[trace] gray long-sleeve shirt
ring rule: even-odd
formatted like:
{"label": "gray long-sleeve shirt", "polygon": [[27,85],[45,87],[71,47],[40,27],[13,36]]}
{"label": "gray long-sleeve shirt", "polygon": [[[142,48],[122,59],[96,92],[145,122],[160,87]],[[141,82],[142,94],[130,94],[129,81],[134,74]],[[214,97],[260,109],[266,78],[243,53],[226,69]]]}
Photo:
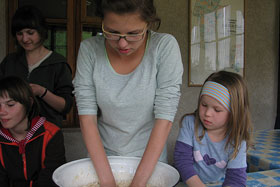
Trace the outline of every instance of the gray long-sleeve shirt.
{"label": "gray long-sleeve shirt", "polygon": [[[108,59],[105,47],[105,41],[103,36],[96,36],[83,41],[80,47],[77,63],[77,69],[74,81],[75,93],[78,110],[79,115],[96,115],[99,109],[102,116],[98,118],[98,126],[105,149],[108,155],[137,156],[142,156],[144,151],[156,119],[165,119],[173,122],[176,113],[180,95],[180,86],[182,82],[182,77],[183,69],[180,51],[178,44],[175,38],[168,34],[162,34],[150,31],[144,56],[141,62],[133,72],[125,75],[115,72]],[[167,156],[166,149],[159,160],[166,161]]]}

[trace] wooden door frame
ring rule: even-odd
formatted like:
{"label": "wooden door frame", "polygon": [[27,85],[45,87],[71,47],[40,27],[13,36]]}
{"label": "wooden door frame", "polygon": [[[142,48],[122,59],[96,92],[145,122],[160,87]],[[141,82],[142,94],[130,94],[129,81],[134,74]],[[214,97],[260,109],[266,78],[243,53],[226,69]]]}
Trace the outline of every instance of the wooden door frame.
{"label": "wooden door frame", "polygon": [[14,52],[15,52],[15,42],[11,32],[11,20],[18,6],[18,0],[6,0],[6,15],[9,15],[6,18],[6,29],[7,35],[6,33],[7,38],[6,42],[6,54],[8,54]]}
{"label": "wooden door frame", "polygon": [[[73,79],[76,69],[76,52],[75,45],[76,47],[75,40],[75,30],[74,26],[75,22],[74,15],[76,15],[76,12],[74,8],[75,7],[74,0],[67,0],[67,60],[72,70],[72,77]],[[66,121],[68,124],[69,125],[65,124],[64,126],[77,126],[78,124],[78,122],[76,118],[77,114],[76,112],[76,108],[75,101],[72,108],[72,109],[66,117]]]}

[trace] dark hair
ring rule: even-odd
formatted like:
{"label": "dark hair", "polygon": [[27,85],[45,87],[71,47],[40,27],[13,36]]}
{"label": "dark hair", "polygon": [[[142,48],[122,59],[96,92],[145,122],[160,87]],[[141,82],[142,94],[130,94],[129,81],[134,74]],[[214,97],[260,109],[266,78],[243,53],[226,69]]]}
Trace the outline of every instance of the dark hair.
{"label": "dark hair", "polygon": [[156,11],[156,9],[154,5],[153,0],[97,0],[96,3],[96,15],[102,18],[103,19],[106,12],[113,12],[117,14],[121,14],[139,12],[141,17],[144,21],[148,23],[149,27],[155,27],[156,30],[160,27],[161,19],[157,16]]}
{"label": "dark hair", "polygon": [[10,76],[0,79],[0,97],[6,97],[8,96],[15,101],[18,102],[24,106],[26,113],[27,118],[28,116],[28,129],[26,130],[29,130],[31,126],[31,120],[35,117],[39,115],[39,105],[33,93],[31,88],[27,82],[18,77],[13,76]]}
{"label": "dark hair", "polygon": [[26,28],[33,29],[37,30],[41,38],[41,41],[42,43],[47,39],[48,35],[47,27],[45,21],[45,19],[42,14],[40,10],[33,6],[28,5],[18,8],[14,15],[12,19],[12,24],[11,29],[12,35],[15,39],[16,37],[16,33]]}

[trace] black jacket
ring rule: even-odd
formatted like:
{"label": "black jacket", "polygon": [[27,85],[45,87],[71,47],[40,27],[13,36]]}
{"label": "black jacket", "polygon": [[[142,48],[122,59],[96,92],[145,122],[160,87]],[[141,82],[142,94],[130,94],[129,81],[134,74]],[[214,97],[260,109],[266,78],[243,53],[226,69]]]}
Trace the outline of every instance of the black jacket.
{"label": "black jacket", "polygon": [[46,117],[48,121],[49,121],[61,127],[63,117],[70,111],[73,104],[73,97],[72,90],[73,92],[72,76],[72,72],[70,67],[66,61],[65,57],[55,52],[51,52],[53,53],[47,58],[36,68],[29,74],[29,72],[26,58],[25,53],[14,53],[10,54],[4,58],[0,65],[0,77],[13,76],[17,76],[22,78],[30,83],[38,84],[46,88],[56,95],[64,98],[66,104],[64,109],[62,113],[55,110],[51,107],[42,99],[38,97],[38,100],[40,104],[40,115]]}
{"label": "black jacket", "polygon": [[7,129],[0,127],[0,187],[50,187],[57,186],[52,180],[52,175],[54,170],[66,162],[65,156],[65,152],[63,135],[59,127],[45,120],[45,118],[36,117],[32,121],[31,131],[35,132],[26,142],[24,147],[24,141],[19,142],[14,139]]}

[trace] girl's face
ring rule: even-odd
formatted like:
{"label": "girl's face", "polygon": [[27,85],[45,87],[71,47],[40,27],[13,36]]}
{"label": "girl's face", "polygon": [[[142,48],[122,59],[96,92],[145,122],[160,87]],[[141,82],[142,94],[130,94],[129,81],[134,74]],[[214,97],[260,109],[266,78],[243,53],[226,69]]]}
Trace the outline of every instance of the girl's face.
{"label": "girl's face", "polygon": [[138,13],[133,13],[123,14],[119,15],[112,12],[106,12],[106,13],[103,20],[103,25],[104,31],[111,33],[117,34],[132,35],[139,34],[143,33],[143,39],[142,39],[138,41],[128,41],[124,38],[122,37],[118,40],[114,40],[106,39],[106,45],[109,49],[109,51],[111,50],[119,55],[124,56],[128,56],[132,54],[141,48],[141,49],[145,49],[145,44],[147,36],[146,32],[144,32],[147,28],[147,23],[141,19],[140,14]]}
{"label": "girl's face", "polygon": [[34,51],[32,50],[36,49],[42,45],[41,40],[41,38],[37,30],[33,29],[26,28],[16,33],[16,38],[19,44],[27,51]]}
{"label": "girl's face", "polygon": [[3,127],[3,128],[8,129],[12,132],[14,132],[25,131],[27,128],[27,124],[28,120],[26,115],[26,111],[24,107],[21,103],[17,102],[12,99],[7,95],[7,97],[0,97],[0,122]]}
{"label": "girl's face", "polygon": [[225,132],[226,130],[226,125],[227,125],[230,113],[221,103],[212,97],[207,95],[202,95],[199,106],[199,116],[201,121],[206,129],[211,131],[212,130],[216,131],[216,130]]}

